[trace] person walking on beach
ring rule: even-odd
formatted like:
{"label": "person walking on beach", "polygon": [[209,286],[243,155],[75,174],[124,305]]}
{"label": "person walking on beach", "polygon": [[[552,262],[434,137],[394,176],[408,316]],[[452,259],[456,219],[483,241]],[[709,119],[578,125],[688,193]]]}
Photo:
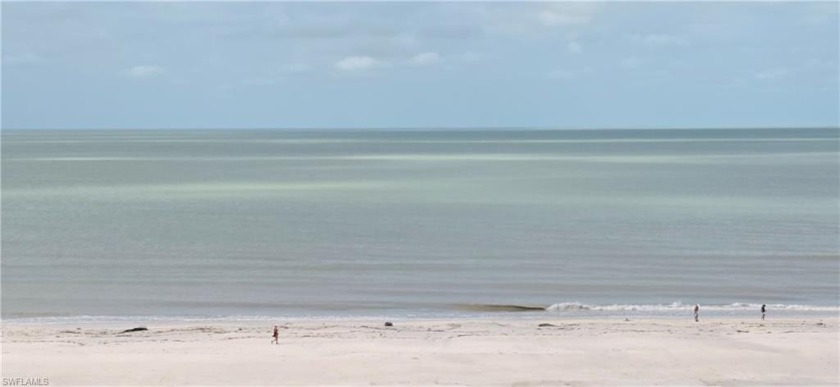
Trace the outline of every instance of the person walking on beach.
{"label": "person walking on beach", "polygon": [[694,316],[695,322],[699,322],[699,304],[696,304],[694,308]]}
{"label": "person walking on beach", "polygon": [[277,325],[274,325],[273,330],[273,343],[275,344],[279,344],[279,330]]}
{"label": "person walking on beach", "polygon": [[764,320],[765,320],[766,308],[766,304],[762,304],[761,309],[761,319]]}

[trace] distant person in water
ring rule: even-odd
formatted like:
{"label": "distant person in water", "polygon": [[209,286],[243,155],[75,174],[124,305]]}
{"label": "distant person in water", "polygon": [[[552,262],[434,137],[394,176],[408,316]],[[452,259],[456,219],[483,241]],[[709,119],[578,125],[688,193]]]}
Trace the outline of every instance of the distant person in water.
{"label": "distant person in water", "polygon": [[699,304],[696,304],[693,311],[694,311],[694,316],[695,322],[699,322]]}
{"label": "distant person in water", "polygon": [[765,320],[766,310],[766,304],[762,304],[761,309],[761,319],[764,320]]}
{"label": "distant person in water", "polygon": [[273,343],[275,344],[279,344],[279,330],[277,325],[274,325],[273,330]]}

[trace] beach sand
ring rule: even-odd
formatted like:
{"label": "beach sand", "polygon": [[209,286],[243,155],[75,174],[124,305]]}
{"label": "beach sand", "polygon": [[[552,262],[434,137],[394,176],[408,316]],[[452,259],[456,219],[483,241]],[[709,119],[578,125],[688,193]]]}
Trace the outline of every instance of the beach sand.
{"label": "beach sand", "polygon": [[31,382],[48,380],[49,385],[499,385],[512,386],[553,385],[840,385],[840,332],[837,318],[789,318],[781,320],[703,319],[697,324],[689,319],[587,319],[569,320],[547,315],[545,319],[520,318],[429,320],[393,320],[394,327],[384,327],[384,320],[280,320],[280,345],[270,344],[272,322],[194,322],[146,323],[148,331],[119,334],[121,330],[138,326],[132,323],[41,324],[3,322],[2,360],[4,385],[14,384],[16,378]]}

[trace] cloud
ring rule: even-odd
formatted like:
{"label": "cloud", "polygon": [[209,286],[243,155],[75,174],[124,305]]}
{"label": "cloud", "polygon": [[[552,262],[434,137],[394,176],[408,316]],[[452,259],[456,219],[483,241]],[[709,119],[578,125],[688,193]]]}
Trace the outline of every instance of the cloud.
{"label": "cloud", "polygon": [[669,46],[687,46],[691,43],[686,39],[680,36],[665,34],[649,34],[645,35],[632,35],[631,39],[635,42],[642,45],[654,47]]}
{"label": "cloud", "polygon": [[579,25],[588,24],[592,21],[594,16],[598,9],[599,4],[591,3],[552,3],[538,13],[538,20],[544,25],[548,26],[563,25]]}
{"label": "cloud", "polygon": [[772,80],[782,78],[788,75],[790,71],[785,68],[772,68],[774,69],[769,69],[759,72],[755,74],[755,78],[763,80]]}
{"label": "cloud", "polygon": [[438,63],[442,60],[439,54],[435,52],[426,52],[415,55],[409,62],[412,64],[419,66],[425,66],[432,65]]}
{"label": "cloud", "polygon": [[349,56],[335,63],[334,67],[339,70],[344,71],[356,71],[367,70],[388,65],[388,63],[383,61],[378,60],[369,56]]}
{"label": "cloud", "polygon": [[165,69],[161,67],[153,65],[139,65],[131,68],[125,71],[126,75],[132,78],[141,79],[146,79],[158,77],[166,73]]}

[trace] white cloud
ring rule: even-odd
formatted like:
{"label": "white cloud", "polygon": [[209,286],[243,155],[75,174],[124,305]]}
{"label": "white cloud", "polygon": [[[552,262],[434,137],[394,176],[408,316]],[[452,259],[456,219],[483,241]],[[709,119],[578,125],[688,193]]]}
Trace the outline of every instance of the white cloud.
{"label": "white cloud", "polygon": [[769,69],[759,72],[755,74],[755,78],[765,80],[772,80],[782,78],[789,74],[789,70],[785,68],[772,68],[774,69]]}
{"label": "white cloud", "polygon": [[634,35],[630,38],[635,42],[647,46],[687,46],[691,43],[686,39],[680,36],[665,34],[649,34],[645,35]]}
{"label": "white cloud", "polygon": [[551,3],[538,14],[538,18],[541,23],[547,26],[562,25],[581,25],[590,23],[593,19],[594,15],[597,11],[599,5],[594,3],[580,3]]}
{"label": "white cloud", "polygon": [[426,52],[415,55],[411,58],[410,63],[414,65],[421,66],[433,65],[441,61],[441,58],[439,54],[435,52]]}
{"label": "white cloud", "polygon": [[162,75],[166,73],[165,69],[161,67],[153,65],[139,65],[131,68],[125,71],[126,75],[132,78],[143,79],[154,78]]}
{"label": "white cloud", "polygon": [[388,65],[388,63],[368,56],[349,56],[335,63],[335,68],[342,71],[354,71],[367,70]]}

